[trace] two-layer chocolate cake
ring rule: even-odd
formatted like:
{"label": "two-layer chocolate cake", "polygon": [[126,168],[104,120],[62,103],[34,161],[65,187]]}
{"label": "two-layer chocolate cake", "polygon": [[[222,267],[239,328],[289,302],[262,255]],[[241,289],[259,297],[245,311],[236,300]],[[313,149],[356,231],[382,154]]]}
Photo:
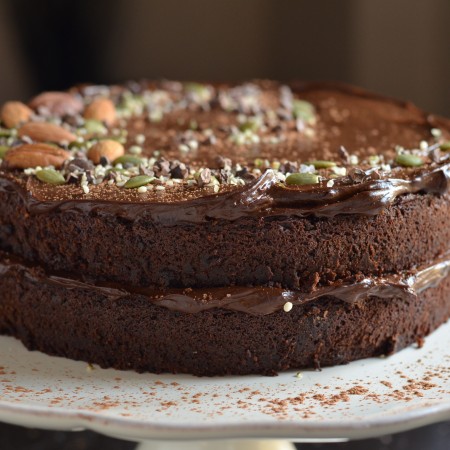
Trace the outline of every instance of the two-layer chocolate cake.
{"label": "two-layer chocolate cake", "polygon": [[207,375],[262,373],[272,374],[285,369],[339,364],[364,357],[388,354],[418,342],[450,316],[450,197],[450,120],[427,114],[412,105],[340,85],[295,83],[285,86],[266,80],[231,86],[161,81],[157,83],[131,83],[125,86],[83,86],[64,93],[46,92],[28,103],[8,102],[2,107],[0,137],[0,332],[18,337],[28,348],[115,368],[157,372],[179,372]]}

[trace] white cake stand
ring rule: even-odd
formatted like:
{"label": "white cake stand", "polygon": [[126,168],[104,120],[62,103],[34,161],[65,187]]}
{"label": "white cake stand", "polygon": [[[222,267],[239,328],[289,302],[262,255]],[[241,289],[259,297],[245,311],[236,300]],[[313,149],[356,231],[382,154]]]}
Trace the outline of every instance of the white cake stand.
{"label": "white cake stand", "polygon": [[147,450],[190,449],[240,450],[245,445],[245,450],[287,450],[293,448],[289,441],[319,442],[376,437],[450,419],[450,322],[429,336],[421,349],[412,347],[388,358],[374,358],[317,371],[288,372],[276,377],[255,376],[202,378],[182,375],[158,375],[99,369],[83,363],[27,351],[16,339],[0,336],[0,420],[29,427],[66,430],[90,429],[114,437],[143,442]]}

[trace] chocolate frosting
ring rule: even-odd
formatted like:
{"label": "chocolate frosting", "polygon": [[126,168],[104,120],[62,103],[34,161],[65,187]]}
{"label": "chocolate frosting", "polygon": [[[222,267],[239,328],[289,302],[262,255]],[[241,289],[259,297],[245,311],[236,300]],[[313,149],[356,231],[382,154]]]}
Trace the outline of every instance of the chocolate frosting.
{"label": "chocolate frosting", "polygon": [[169,289],[139,288],[109,283],[93,283],[77,279],[64,274],[48,274],[41,268],[31,266],[15,256],[0,252],[0,275],[5,275],[11,272],[19,273],[37,282],[61,287],[65,289],[77,289],[93,291],[112,299],[126,298],[131,295],[140,295],[157,305],[175,311],[185,313],[195,313],[216,308],[256,315],[268,315],[282,309],[286,302],[291,302],[294,306],[323,298],[332,297],[347,302],[362,302],[372,297],[385,298],[406,298],[415,297],[426,289],[438,285],[450,272],[450,259],[443,259],[429,266],[401,274],[388,276],[381,278],[367,277],[359,281],[334,283],[327,286],[317,288],[311,292],[305,293],[278,288],[262,287],[234,287],[191,289]]}
{"label": "chocolate frosting", "polygon": [[391,178],[365,181],[353,184],[337,184],[330,189],[323,183],[298,189],[280,185],[274,172],[269,170],[258,180],[244,187],[225,194],[204,196],[178,203],[155,203],[151,205],[140,202],[102,201],[77,200],[41,201],[36,198],[19,184],[6,178],[0,179],[0,189],[7,191],[17,191],[23,198],[30,214],[47,214],[54,211],[70,211],[84,213],[110,214],[133,220],[144,214],[157,222],[171,224],[183,222],[198,223],[212,219],[235,220],[249,215],[270,216],[279,216],[292,215],[302,217],[312,215],[319,217],[331,217],[341,214],[375,215],[395,201],[397,197],[406,194],[424,193],[441,195],[448,191],[450,176],[450,164],[445,164],[430,171],[410,179]]}
{"label": "chocolate frosting", "polygon": [[[387,161],[395,157],[395,146],[400,145],[406,148],[416,148],[421,140],[430,141],[432,127],[439,127],[444,137],[449,136],[450,124],[448,120],[429,115],[410,104],[378,96],[356,88],[333,84],[313,84],[293,83],[290,91],[273,82],[262,81],[240,89],[239,94],[244,97],[251,90],[258,110],[277,110],[296,97],[312,103],[317,110],[317,121],[312,138],[291,128],[292,121],[278,122],[283,128],[283,139],[275,145],[262,141],[256,146],[235,146],[221,129],[236,125],[237,115],[217,107],[213,103],[205,110],[186,103],[183,108],[175,109],[166,115],[161,122],[148,124],[140,117],[131,118],[127,124],[130,144],[138,133],[146,134],[145,154],[150,155],[155,148],[161,148],[161,154],[167,158],[176,158],[193,166],[212,164],[218,156],[230,158],[233,162],[245,165],[256,158],[299,160],[324,159],[339,160],[339,149],[343,146],[362,161],[373,155],[382,155]],[[198,223],[212,219],[234,220],[251,215],[262,216],[303,216],[331,217],[341,214],[375,215],[390,205],[401,195],[423,193],[443,195],[448,189],[450,165],[446,154],[436,160],[426,156],[424,167],[417,169],[396,167],[384,173],[375,171],[363,163],[353,167],[364,173],[358,180],[345,176],[336,179],[333,186],[328,187],[326,182],[305,186],[288,186],[280,182],[274,170],[267,170],[261,177],[242,186],[222,185],[217,195],[205,188],[188,189],[176,186],[163,192],[151,192],[141,195],[135,190],[110,186],[106,183],[91,187],[89,194],[84,195],[79,186],[72,185],[58,186],[47,185],[16,171],[0,170],[0,189],[17,192],[21,195],[30,214],[47,214],[55,211],[70,211],[86,214],[116,215],[132,221],[142,216],[167,225],[183,222]],[[176,135],[184,129],[180,124],[196,120],[202,129],[210,128],[218,135],[218,143],[201,145],[194,151],[181,155]],[[172,97],[178,95],[177,90],[168,83],[138,86],[142,89],[162,89]],[[229,86],[215,86],[218,92],[223,88],[230,96]],[[276,132],[266,131],[262,137],[269,137]],[[431,143],[429,150],[437,147]]]}

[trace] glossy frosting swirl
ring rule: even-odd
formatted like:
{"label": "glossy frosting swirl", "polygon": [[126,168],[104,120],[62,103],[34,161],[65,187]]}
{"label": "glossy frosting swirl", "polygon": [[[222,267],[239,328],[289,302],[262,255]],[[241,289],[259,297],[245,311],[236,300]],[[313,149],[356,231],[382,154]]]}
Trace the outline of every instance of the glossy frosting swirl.
{"label": "glossy frosting swirl", "polygon": [[43,285],[48,285],[70,290],[86,290],[97,293],[111,299],[125,298],[131,296],[143,296],[156,305],[175,311],[185,313],[195,313],[216,308],[242,312],[253,315],[267,315],[283,309],[284,305],[289,301],[293,306],[330,297],[347,302],[359,302],[368,300],[372,297],[405,299],[416,296],[428,288],[436,286],[450,273],[450,259],[442,259],[429,266],[396,275],[387,276],[382,278],[368,277],[358,281],[333,283],[328,286],[320,287],[309,293],[304,293],[279,288],[261,287],[237,287],[182,289],[167,289],[141,288],[110,283],[95,283],[83,281],[66,274],[48,274],[41,268],[30,266],[19,258],[0,252],[0,276],[15,274],[14,276],[24,276]]}

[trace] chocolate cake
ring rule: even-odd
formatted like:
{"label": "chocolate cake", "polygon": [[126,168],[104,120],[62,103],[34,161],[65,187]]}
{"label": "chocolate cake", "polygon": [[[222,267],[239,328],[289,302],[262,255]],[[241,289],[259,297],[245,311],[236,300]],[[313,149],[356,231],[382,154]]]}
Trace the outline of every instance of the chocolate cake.
{"label": "chocolate cake", "polygon": [[17,336],[28,348],[119,369],[211,375],[236,374],[273,374],[282,370],[340,364],[361,358],[389,354],[414,343],[422,344],[423,338],[450,317],[450,196],[450,120],[426,113],[412,105],[339,84],[259,81],[238,85],[184,83],[164,81],[132,83],[122,86],[79,86],[67,92],[45,92],[26,104],[8,101],[1,110],[0,149],[0,333]]}

